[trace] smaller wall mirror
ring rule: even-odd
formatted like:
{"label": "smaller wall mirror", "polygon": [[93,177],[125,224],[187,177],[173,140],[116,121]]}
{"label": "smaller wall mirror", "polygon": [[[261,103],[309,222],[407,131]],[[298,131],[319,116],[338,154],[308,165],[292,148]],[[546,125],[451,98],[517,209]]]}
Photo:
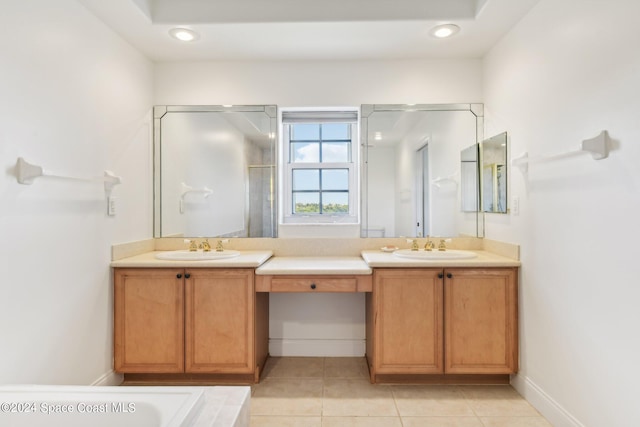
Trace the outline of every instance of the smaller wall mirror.
{"label": "smaller wall mirror", "polygon": [[507,133],[505,132],[485,140],[480,145],[480,149],[481,169],[480,173],[481,183],[481,206],[483,212],[494,213],[507,213]]}

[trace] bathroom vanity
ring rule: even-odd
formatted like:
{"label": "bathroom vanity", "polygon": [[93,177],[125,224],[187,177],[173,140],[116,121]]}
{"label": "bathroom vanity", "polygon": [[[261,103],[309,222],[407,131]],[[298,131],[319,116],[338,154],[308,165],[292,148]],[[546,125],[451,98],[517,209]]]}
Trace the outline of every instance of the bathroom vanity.
{"label": "bathroom vanity", "polygon": [[190,382],[195,381],[257,383],[268,354],[268,294],[255,293],[255,269],[273,254],[269,251],[246,252],[235,258],[206,261],[159,261],[151,253],[114,263],[114,370],[124,374],[127,383],[168,381],[173,382]]}
{"label": "bathroom vanity", "polygon": [[235,258],[210,261],[163,261],[155,259],[152,253],[113,262],[115,302],[115,371],[124,373],[127,383],[258,382],[268,354],[269,294],[273,292],[342,293],[362,292],[366,294],[366,352],[371,382],[482,383],[508,383],[510,374],[518,372],[517,289],[518,261],[481,251],[473,259],[410,259],[376,251],[362,251],[362,257],[272,257],[269,251],[248,251]]}

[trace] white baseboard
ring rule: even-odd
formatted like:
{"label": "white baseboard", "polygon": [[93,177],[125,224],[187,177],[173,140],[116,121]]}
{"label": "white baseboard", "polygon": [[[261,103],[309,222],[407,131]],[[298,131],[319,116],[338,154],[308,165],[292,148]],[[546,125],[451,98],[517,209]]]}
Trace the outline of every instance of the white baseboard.
{"label": "white baseboard", "polygon": [[555,427],[586,427],[580,422],[542,389],[526,376],[518,374],[511,377],[511,385],[533,406]]}
{"label": "white baseboard", "polygon": [[269,354],[274,357],[287,356],[314,357],[363,357],[365,353],[365,340],[353,339],[355,340],[339,340],[317,339],[310,340],[298,339],[269,339]]}
{"label": "white baseboard", "polygon": [[122,384],[123,380],[123,375],[115,373],[112,369],[104,374],[92,383],[91,386],[118,386]]}

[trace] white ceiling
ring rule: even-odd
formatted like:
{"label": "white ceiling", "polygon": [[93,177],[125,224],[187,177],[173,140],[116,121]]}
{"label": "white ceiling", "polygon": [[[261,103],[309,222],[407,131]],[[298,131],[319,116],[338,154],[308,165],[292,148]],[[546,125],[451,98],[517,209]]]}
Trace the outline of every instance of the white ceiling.
{"label": "white ceiling", "polygon": [[[459,58],[482,58],[510,28],[512,28],[539,0],[236,0],[79,0],[86,7],[150,59],[159,62],[174,61],[223,60],[341,60]],[[462,30],[450,39],[436,39],[429,35],[429,30],[439,23],[456,23]],[[200,40],[188,43],[180,42],[169,37],[168,30],[176,26],[191,28],[200,34]]]}

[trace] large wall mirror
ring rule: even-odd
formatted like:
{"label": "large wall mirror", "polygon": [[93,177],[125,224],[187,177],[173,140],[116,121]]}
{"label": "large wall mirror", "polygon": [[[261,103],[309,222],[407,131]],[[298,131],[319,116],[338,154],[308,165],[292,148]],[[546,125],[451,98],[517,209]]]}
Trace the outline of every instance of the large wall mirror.
{"label": "large wall mirror", "polygon": [[477,236],[483,237],[482,216],[476,208],[469,212],[461,209],[461,171],[460,152],[483,139],[483,104],[445,104],[441,105],[363,105],[361,110],[362,166],[362,221],[361,236],[369,237]]}
{"label": "large wall mirror", "polygon": [[275,179],[277,112],[276,106],[155,106],[154,111],[154,237],[276,237],[276,216]]}

